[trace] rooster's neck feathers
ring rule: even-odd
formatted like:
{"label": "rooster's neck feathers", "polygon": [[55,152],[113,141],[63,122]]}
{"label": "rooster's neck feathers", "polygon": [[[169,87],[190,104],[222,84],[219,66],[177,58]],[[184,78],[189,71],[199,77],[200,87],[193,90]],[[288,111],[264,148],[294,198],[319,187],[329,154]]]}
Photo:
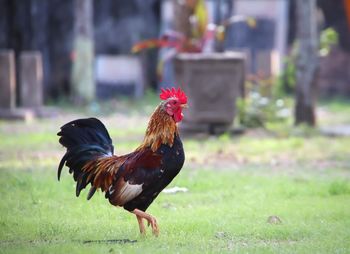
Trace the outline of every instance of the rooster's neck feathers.
{"label": "rooster's neck feathers", "polygon": [[173,118],[165,112],[161,103],[156,109],[152,115],[147,128],[143,143],[136,149],[139,150],[149,147],[151,148],[154,153],[162,144],[170,145],[168,146],[172,147],[174,140],[174,134],[178,132],[177,126]]}

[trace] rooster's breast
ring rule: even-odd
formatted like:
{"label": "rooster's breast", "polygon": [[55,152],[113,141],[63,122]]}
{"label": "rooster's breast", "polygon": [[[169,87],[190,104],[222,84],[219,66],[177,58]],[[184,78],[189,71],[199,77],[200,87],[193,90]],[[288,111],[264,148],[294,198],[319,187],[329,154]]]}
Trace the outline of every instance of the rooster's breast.
{"label": "rooster's breast", "polygon": [[182,142],[177,134],[174,139],[174,142],[172,147],[171,147],[167,145],[161,145],[157,152],[158,153],[162,155],[162,166],[165,174],[163,175],[167,176],[171,177],[171,176],[175,177],[179,172],[184,164],[185,158]]}
{"label": "rooster's breast", "polygon": [[132,200],[128,202],[124,205],[124,208],[130,211],[135,209],[139,209],[145,211],[148,207],[159,194],[174,178],[180,171],[185,161],[185,157],[182,143],[178,135],[175,135],[173,146],[163,145],[155,152],[162,156],[161,165],[156,174],[152,174],[145,178],[145,182],[143,186],[143,190],[140,195],[139,195]]}

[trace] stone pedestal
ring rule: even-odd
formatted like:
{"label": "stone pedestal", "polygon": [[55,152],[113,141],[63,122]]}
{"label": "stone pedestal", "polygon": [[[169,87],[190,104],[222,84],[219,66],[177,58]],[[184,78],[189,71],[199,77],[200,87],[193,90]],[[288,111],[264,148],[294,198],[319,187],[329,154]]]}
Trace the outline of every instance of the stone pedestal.
{"label": "stone pedestal", "polygon": [[16,100],[16,82],[15,65],[14,50],[2,50],[0,53],[0,109],[11,109],[15,108]]}
{"label": "stone pedestal", "polygon": [[24,107],[33,108],[37,108],[43,106],[43,69],[42,58],[40,52],[30,51],[22,52],[20,56],[20,105]]}
{"label": "stone pedestal", "polygon": [[237,98],[244,95],[244,54],[235,52],[227,53],[191,54],[179,54],[175,60],[175,70],[176,84],[182,87],[188,96],[188,103],[189,107],[186,111],[184,120],[181,128],[190,131],[203,131],[213,133],[222,132],[230,128],[234,120]]}

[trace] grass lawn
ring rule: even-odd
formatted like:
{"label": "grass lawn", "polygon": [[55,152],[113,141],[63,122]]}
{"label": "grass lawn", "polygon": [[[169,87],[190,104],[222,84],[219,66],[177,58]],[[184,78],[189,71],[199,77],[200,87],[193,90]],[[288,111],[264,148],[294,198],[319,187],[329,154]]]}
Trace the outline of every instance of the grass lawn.
{"label": "grass lawn", "polygon": [[[187,158],[183,170],[170,186],[188,187],[188,192],[172,194],[162,193],[147,211],[157,217],[160,227],[160,237],[153,237],[150,228],[146,237],[140,237],[135,216],[120,208],[112,207],[101,193],[97,193],[90,201],[86,201],[87,191],[82,191],[80,198],[75,198],[75,185],[67,170],[63,171],[61,181],[57,181],[56,171],[58,163],[65,150],[57,143],[56,133],[59,127],[69,120],[88,115],[99,115],[111,133],[118,155],[135,149],[141,139],[154,102],[146,100],[135,105],[131,102],[122,102],[109,107],[113,113],[100,112],[97,106],[84,110],[71,112],[64,109],[60,117],[25,123],[0,121],[0,253],[196,253],[350,253],[350,137],[329,138],[314,131],[306,131],[289,127],[288,135],[281,135],[264,130],[255,130],[238,137],[231,137],[227,134],[215,137],[185,138],[184,143]],[[322,104],[322,113],[328,117],[319,121],[326,123],[350,123],[350,115],[343,113],[349,111],[350,105],[345,102]],[[267,222],[269,216],[278,216],[283,223],[273,224]]]}

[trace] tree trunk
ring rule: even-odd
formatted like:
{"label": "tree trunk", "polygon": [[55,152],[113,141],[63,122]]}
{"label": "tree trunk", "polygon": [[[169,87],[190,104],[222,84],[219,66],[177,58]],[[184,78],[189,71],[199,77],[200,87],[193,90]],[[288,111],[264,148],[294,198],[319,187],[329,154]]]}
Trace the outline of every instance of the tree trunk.
{"label": "tree trunk", "polygon": [[318,69],[318,58],[317,54],[318,46],[318,41],[316,19],[315,14],[316,0],[297,0],[297,37],[299,44],[299,48],[296,63],[297,78],[296,89],[295,123],[297,125],[303,123],[313,126],[316,124],[315,110],[316,90],[316,85]]}
{"label": "tree trunk", "polygon": [[93,31],[93,9],[92,0],[75,0],[74,43],[72,74],[72,95],[75,103],[82,103],[91,102],[95,97],[95,85],[93,71],[94,54]]}

